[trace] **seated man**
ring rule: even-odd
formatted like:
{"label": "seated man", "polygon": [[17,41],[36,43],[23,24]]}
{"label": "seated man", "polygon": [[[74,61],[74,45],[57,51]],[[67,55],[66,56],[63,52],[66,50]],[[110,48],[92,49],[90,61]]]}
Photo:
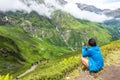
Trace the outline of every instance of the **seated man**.
{"label": "seated man", "polygon": [[[82,43],[82,56],[81,60],[85,67],[88,68],[89,71],[92,72],[101,70],[104,65],[104,63],[102,55],[100,50],[96,43],[95,39],[91,38],[92,39],[89,39],[88,43],[90,47],[88,48],[87,49],[84,43]],[[88,61],[86,58],[84,57],[88,57]]]}

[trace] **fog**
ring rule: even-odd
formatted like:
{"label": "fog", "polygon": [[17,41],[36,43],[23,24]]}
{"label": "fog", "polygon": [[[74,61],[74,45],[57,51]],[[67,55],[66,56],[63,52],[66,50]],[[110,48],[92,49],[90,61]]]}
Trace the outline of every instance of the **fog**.
{"label": "fog", "polygon": [[[77,7],[76,3],[82,3],[90,5],[93,5],[97,7],[97,8],[106,9],[115,9],[120,8],[120,1],[118,0],[64,0],[68,2],[66,5],[60,5],[58,1],[56,0],[44,0],[44,3],[38,4],[40,3],[38,3],[33,0],[27,0],[27,3],[24,3],[20,0],[0,0],[0,11],[10,11],[23,10],[29,13],[30,12],[33,10],[37,12],[41,15],[44,15],[50,18],[52,12],[54,12],[54,11],[59,9],[66,12],[71,14],[73,16],[77,18],[84,19],[85,19],[96,22],[100,22],[111,19],[111,17],[108,17],[104,15],[99,15],[95,13],[86,11],[82,11]],[[29,3],[29,7],[28,5]]]}

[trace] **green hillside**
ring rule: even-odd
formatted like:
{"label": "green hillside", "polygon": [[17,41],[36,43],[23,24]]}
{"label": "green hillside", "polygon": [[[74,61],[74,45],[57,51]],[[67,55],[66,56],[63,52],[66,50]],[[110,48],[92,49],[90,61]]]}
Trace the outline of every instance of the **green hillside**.
{"label": "green hillside", "polygon": [[114,34],[113,39],[120,39],[120,21],[115,19],[111,19],[113,20],[108,20],[103,23],[109,26],[111,26],[106,28],[111,32],[112,32],[112,34],[113,36]]}
{"label": "green hillside", "polygon": [[[54,12],[53,11],[51,18],[46,17],[40,15],[34,11],[27,13],[23,11],[10,12],[0,12],[0,55],[1,53],[0,60],[0,64],[1,62],[0,69],[0,74],[4,74],[9,73],[13,75],[15,77],[22,73],[27,69],[31,67],[35,62],[44,61],[48,60],[47,64],[46,62],[37,67],[37,69],[32,73],[26,74],[28,75],[22,78],[26,78],[25,79],[30,76],[38,73],[40,74],[34,77],[39,78],[45,78],[47,74],[47,76],[54,78],[55,74],[58,77],[63,78],[63,75],[71,71],[76,68],[79,64],[79,60],[78,62],[70,61],[73,59],[77,60],[80,58],[75,56],[79,54],[75,53],[81,49],[81,42],[87,42],[89,38],[93,37],[97,40],[98,44],[98,45],[102,45],[108,43],[113,40],[115,40],[113,36],[115,31],[114,29],[110,27],[105,25],[92,22],[85,20],[80,20],[75,18],[69,14],[58,10]],[[61,66],[62,65],[66,65],[57,71],[55,68],[60,68]],[[45,72],[47,69],[50,73]],[[7,18],[9,19],[7,21],[6,17]],[[70,67],[70,69],[67,68]],[[71,57],[74,56],[76,57]]]}
{"label": "green hillside", "polygon": [[0,65],[1,70],[0,73],[4,74],[5,73],[14,73],[18,71],[15,71],[20,69],[18,68],[23,68],[23,72],[25,67],[25,69],[30,66],[31,66],[31,64],[35,62],[40,60],[45,59],[53,58],[61,56],[65,53],[69,53],[70,52],[67,48],[63,47],[61,47],[53,46],[44,41],[42,41],[27,34],[21,31],[21,29],[12,27],[0,26],[0,55],[1,53],[0,59],[0,63],[3,65]]}
{"label": "green hillside", "polygon": [[[112,38],[114,34],[112,34],[115,30],[109,27],[110,29],[108,30],[105,25],[95,23],[84,20],[79,20],[75,18],[69,14],[61,11],[59,10],[58,10],[54,12],[53,13],[51,17],[52,18],[48,18],[44,16],[42,16],[35,12],[34,11],[28,14],[28,13],[23,12],[19,11],[15,12],[11,12],[1,13],[2,17],[3,15],[3,21],[5,17],[5,15],[8,16],[8,20],[9,19],[7,24],[6,23],[2,23],[7,25],[7,26],[12,25],[12,26],[16,26],[16,25],[20,27],[21,29],[22,30],[27,33],[34,37],[38,38],[47,42],[51,44],[52,45],[64,47],[68,47],[69,49],[74,50],[80,49],[81,42],[83,41],[87,42],[89,38],[93,37],[94,38],[98,41],[98,44],[102,45],[102,44],[110,42],[113,38]],[[112,30],[114,31],[111,31]]]}
{"label": "green hillside", "polygon": [[[80,75],[80,71],[83,70],[83,66],[81,62],[80,61],[81,52],[77,52],[80,54],[70,56],[68,57],[64,57],[63,59],[59,60],[60,61],[56,63],[50,62],[50,64],[45,65],[43,65],[39,66],[36,70],[25,76],[19,79],[22,80],[28,80],[26,79],[32,80],[30,79],[37,80],[37,79],[44,80],[50,80],[48,79],[55,80],[65,80],[66,75],[68,76],[73,80],[72,77],[75,78],[76,74],[77,76]],[[105,65],[106,66],[114,63],[119,60],[118,54],[120,47],[120,40],[116,40],[118,41],[114,41],[102,46],[101,47],[101,51],[104,59]],[[52,66],[51,64],[52,63]],[[69,75],[70,74],[72,75]]]}
{"label": "green hillside", "polygon": [[[58,10],[59,11],[54,12],[52,16],[52,19],[56,25],[56,26],[59,30],[59,33],[63,35],[63,36],[66,41],[71,47],[76,48],[80,47],[81,43],[81,41],[83,41],[87,42],[89,38],[93,37],[94,38],[97,40],[99,45],[101,44],[102,46],[102,44],[110,42],[110,41],[112,37],[113,36],[109,34],[112,32],[110,32],[105,28],[104,28],[105,26],[99,25],[99,24],[84,20],[79,20],[74,18],[74,17],[67,13],[62,12]],[[100,27],[102,26],[102,28]]]}

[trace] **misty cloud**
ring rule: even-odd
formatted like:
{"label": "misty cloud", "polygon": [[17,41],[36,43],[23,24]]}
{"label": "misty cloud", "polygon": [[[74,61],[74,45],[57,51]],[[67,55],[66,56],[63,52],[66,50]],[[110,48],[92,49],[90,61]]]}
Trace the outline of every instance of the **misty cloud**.
{"label": "misty cloud", "polygon": [[95,13],[86,11],[83,11],[78,8],[77,5],[70,3],[69,3],[62,9],[65,11],[69,12],[69,13],[77,18],[85,19],[96,22],[102,22],[102,21],[111,19],[111,17],[108,17],[104,15],[99,15]]}
{"label": "misty cloud", "polygon": [[31,11],[30,8],[29,8],[23,3],[18,0],[11,0],[13,1],[9,0],[1,0],[0,3],[0,10],[3,11],[8,11],[13,10],[11,11],[21,10],[25,10],[29,12]]}
{"label": "misty cloud", "polygon": [[99,8],[103,8],[101,7],[105,8],[105,4],[104,6],[103,3],[106,3],[106,7],[110,8],[111,5],[114,5],[114,9],[115,7],[119,7],[118,4],[120,4],[120,3],[115,1],[112,3],[113,2],[108,2],[108,0],[64,0],[68,2],[67,4],[63,6],[64,5],[60,5],[58,1],[54,0],[44,0],[44,3],[39,4],[37,3],[33,0],[27,0],[30,5],[28,7],[26,3],[24,3],[20,0],[1,0],[0,3],[0,10],[3,11],[7,11],[11,10],[13,11],[20,10],[24,10],[28,12],[32,11],[33,10],[39,13],[40,15],[44,15],[50,18],[51,13],[54,12],[54,11],[59,9],[69,13],[75,17],[78,18],[85,19],[96,22],[101,22],[105,20],[112,19],[109,17],[104,16],[106,15],[99,15],[95,13],[86,11],[82,11],[77,7],[76,3],[83,3],[96,6],[97,7],[102,6]]}

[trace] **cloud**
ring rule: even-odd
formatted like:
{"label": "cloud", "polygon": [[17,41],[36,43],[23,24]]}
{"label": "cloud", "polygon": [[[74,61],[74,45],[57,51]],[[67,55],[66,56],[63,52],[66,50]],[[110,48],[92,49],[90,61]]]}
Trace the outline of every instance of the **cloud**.
{"label": "cloud", "polygon": [[1,0],[0,3],[0,10],[2,11],[6,11],[13,10],[11,11],[21,10],[25,10],[29,12],[31,11],[30,8],[29,8],[23,3],[18,0],[11,0],[13,1],[9,0]]}
{"label": "cloud", "polygon": [[118,0],[64,0],[68,2],[67,4],[63,6],[63,5],[61,6],[57,0],[44,0],[44,3],[40,4],[36,3],[35,0],[27,0],[30,5],[31,6],[27,6],[27,4],[22,2],[21,0],[0,0],[0,10],[3,11],[7,11],[11,10],[13,11],[20,10],[24,10],[28,12],[32,11],[33,10],[37,12],[41,15],[44,15],[50,18],[51,13],[56,10],[59,9],[60,9],[71,14],[72,15],[77,18],[85,19],[96,22],[101,22],[105,20],[111,19],[111,17],[107,17],[104,15],[99,15],[95,13],[86,11],[81,11],[77,6],[75,3],[82,3],[90,5],[93,5],[99,8],[103,9],[107,8],[108,9],[115,9],[120,7],[120,1]]}
{"label": "cloud", "polygon": [[96,22],[102,22],[102,21],[111,19],[111,17],[108,17],[104,15],[99,15],[93,12],[83,11],[79,9],[76,5],[72,3],[69,3],[65,6],[64,6],[63,10],[66,11],[72,15],[77,18],[85,19]]}

